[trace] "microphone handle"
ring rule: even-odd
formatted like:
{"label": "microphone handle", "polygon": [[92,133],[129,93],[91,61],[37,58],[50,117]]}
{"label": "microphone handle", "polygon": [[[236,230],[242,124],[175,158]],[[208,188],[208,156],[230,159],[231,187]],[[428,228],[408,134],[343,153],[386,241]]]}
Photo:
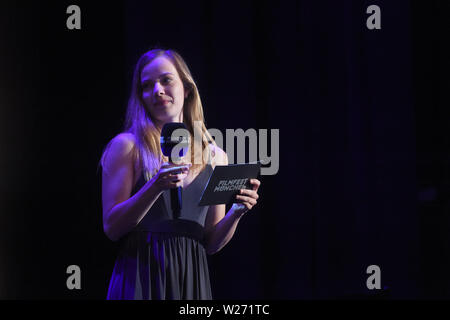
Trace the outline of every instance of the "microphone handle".
{"label": "microphone handle", "polygon": [[173,188],[170,190],[171,198],[171,205],[174,219],[175,218],[176,219],[180,217],[182,206],[182,187],[175,187],[177,188]]}

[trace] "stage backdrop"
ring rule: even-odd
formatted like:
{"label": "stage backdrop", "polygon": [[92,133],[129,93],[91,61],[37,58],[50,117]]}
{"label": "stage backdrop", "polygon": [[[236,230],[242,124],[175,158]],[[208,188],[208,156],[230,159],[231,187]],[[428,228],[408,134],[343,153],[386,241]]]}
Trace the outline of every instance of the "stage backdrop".
{"label": "stage backdrop", "polygon": [[[160,1],[128,1],[121,3],[76,2],[81,10],[81,30],[66,29],[68,0],[55,3],[1,4],[0,17],[1,46],[0,127],[1,166],[0,191],[0,299],[104,299],[118,246],[103,235],[101,216],[101,170],[98,163],[106,143],[121,131],[134,65],[141,53],[156,46],[178,50],[189,65],[200,92],[209,129],[280,129],[278,174],[261,177],[260,200],[257,206],[244,216],[232,241],[221,252],[209,257],[213,294],[216,299],[326,299],[376,296],[381,291],[368,291],[366,267],[376,264],[381,269],[382,298],[449,298],[450,283],[444,272],[449,266],[448,193],[449,132],[447,123],[449,54],[445,41],[450,27],[444,15],[450,8],[444,0],[417,4],[407,1],[259,1],[175,1],[169,5]],[[374,4],[381,8],[381,30],[368,30],[366,7]],[[67,290],[68,265],[79,265],[82,276],[81,290]]]}

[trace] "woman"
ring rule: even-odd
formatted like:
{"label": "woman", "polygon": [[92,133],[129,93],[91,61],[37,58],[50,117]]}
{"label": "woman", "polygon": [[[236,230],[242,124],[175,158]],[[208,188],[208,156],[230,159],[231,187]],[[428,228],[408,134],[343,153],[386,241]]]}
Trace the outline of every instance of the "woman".
{"label": "woman", "polygon": [[[242,190],[235,200],[242,205],[235,205],[225,214],[225,204],[199,208],[197,202],[215,165],[224,165],[228,163],[226,153],[212,142],[204,124],[202,105],[196,85],[187,66],[179,54],[172,50],[155,49],[146,53],[139,59],[134,72],[131,96],[129,100],[124,133],[119,134],[108,145],[102,157],[102,182],[103,226],[106,235],[113,241],[121,240],[120,250],[110,282],[107,299],[212,299],[206,254],[213,254],[225,246],[232,237],[240,218],[257,203],[260,182],[256,179],[251,180],[253,188]],[[193,138],[195,130],[199,130],[202,138],[200,142],[190,139],[189,154],[191,159],[201,159],[199,163],[186,161],[178,170],[162,154],[160,146],[160,134],[162,126],[169,122],[184,122]],[[183,208],[179,219],[174,219],[168,209],[170,201],[170,188],[183,186]],[[193,151],[202,153],[200,157]]]}

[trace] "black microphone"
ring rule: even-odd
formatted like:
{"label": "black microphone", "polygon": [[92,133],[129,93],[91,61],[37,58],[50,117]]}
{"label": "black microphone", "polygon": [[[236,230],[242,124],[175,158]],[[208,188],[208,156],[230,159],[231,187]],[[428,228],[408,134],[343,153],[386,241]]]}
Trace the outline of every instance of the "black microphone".
{"label": "black microphone", "polygon": [[[190,135],[184,123],[172,122],[171,123],[167,123],[162,127],[160,142],[163,155],[169,158],[169,163],[178,162],[186,153],[189,146],[189,141]],[[174,218],[179,218],[182,207],[182,187],[171,188],[171,205]]]}

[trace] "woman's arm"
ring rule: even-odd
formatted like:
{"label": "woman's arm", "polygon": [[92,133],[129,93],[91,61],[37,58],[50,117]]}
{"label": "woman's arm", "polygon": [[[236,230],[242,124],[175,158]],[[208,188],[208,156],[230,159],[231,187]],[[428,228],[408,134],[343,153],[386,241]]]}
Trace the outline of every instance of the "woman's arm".
{"label": "woman's arm", "polygon": [[[226,214],[225,213],[226,208],[224,204],[220,205],[214,205],[209,207],[205,223],[206,243],[206,250],[208,254],[213,254],[219,251],[230,241],[234,234],[239,221],[246,211],[250,210],[256,203],[256,199],[258,198],[257,190],[259,187],[260,183],[257,179],[253,179],[250,181],[253,185],[253,190],[246,190],[241,194],[236,196],[237,202],[242,202],[242,204],[234,204]],[[215,164],[222,165],[227,165],[228,161],[226,153],[218,147],[214,147],[215,159]]]}
{"label": "woman's arm", "polygon": [[103,162],[102,183],[103,225],[105,234],[112,240],[116,241],[135,227],[142,219],[158,198],[165,189],[181,185],[181,181],[186,177],[187,169],[180,174],[172,174],[164,169],[170,168],[170,166],[165,166],[134,195],[130,197],[134,181],[134,162],[132,154],[135,142],[133,134],[121,134],[113,139]]}
{"label": "woman's arm", "polygon": [[230,241],[233,236],[236,229],[239,221],[243,214],[236,213],[232,207],[225,216],[225,205],[214,205],[209,208],[205,224],[206,234],[206,250],[208,254],[213,254],[219,251]]}

